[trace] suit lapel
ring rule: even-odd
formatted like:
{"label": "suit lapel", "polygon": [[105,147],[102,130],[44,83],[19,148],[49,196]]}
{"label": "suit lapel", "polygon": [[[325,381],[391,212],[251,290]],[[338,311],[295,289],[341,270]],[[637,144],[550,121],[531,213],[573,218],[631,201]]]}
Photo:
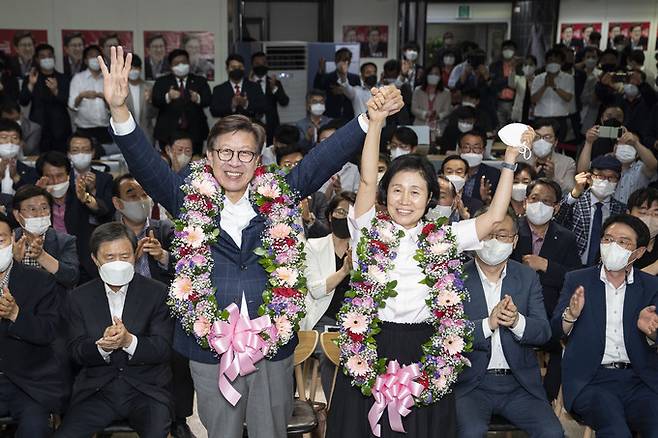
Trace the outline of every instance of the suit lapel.
{"label": "suit lapel", "polygon": [[140,312],[144,309],[140,309],[142,300],[142,294],[140,294],[139,286],[138,282],[141,282],[141,278],[137,276],[140,274],[135,274],[135,276],[129,285],[126,294],[123,311],[122,318],[123,323],[129,330],[136,326],[137,319],[144,319]]}
{"label": "suit lapel", "polygon": [[[631,348],[630,346],[636,338],[636,336],[630,336],[638,332],[636,323],[641,309],[642,288],[638,284],[638,279],[634,278],[634,283],[628,284],[627,283],[624,297],[623,316],[622,314],[623,320],[624,340],[627,352],[629,355]],[[634,276],[634,277],[638,277],[636,272]]]}
{"label": "suit lapel", "polygon": [[587,288],[585,288],[586,302],[584,309],[590,309],[592,322],[597,329],[595,332],[596,339],[593,339],[601,345],[600,351],[603,353],[605,346],[605,336],[607,316],[606,311],[607,307],[606,302],[606,295],[605,284],[599,279],[600,271],[600,266],[597,264],[596,272],[596,276],[593,276],[594,280],[594,283],[589,294]]}
{"label": "suit lapel", "polygon": [[527,220],[523,220],[519,229],[519,239],[516,250],[517,254],[521,255],[521,256],[533,253],[532,248],[532,234]]}
{"label": "suit lapel", "polygon": [[544,241],[540,250],[539,255],[545,258],[551,257],[558,252],[554,249],[557,244],[559,236],[556,228],[554,223],[551,221],[544,237]]}
{"label": "suit lapel", "polygon": [[95,322],[99,331],[101,336],[103,335],[105,328],[113,324],[112,316],[110,312],[109,303],[105,289],[105,285],[102,280],[98,279],[92,280],[97,283],[97,286],[93,288],[93,293],[94,297],[91,301],[95,310],[96,314]]}
{"label": "suit lapel", "polygon": [[465,282],[465,286],[469,292],[472,314],[467,315],[471,320],[485,318],[488,316],[488,309],[484,292],[479,274],[475,265],[475,261],[471,261],[467,271],[467,278]]}

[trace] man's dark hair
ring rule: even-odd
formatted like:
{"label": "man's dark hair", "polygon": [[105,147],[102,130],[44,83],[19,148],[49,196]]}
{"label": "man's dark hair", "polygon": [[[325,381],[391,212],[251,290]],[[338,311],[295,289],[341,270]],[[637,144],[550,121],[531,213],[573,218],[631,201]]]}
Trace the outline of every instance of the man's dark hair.
{"label": "man's dark hair", "polygon": [[189,132],[181,130],[175,130],[169,137],[168,145],[170,146],[174,144],[177,140],[186,139],[190,140],[193,144],[193,140],[192,137]]}
{"label": "man's dark hair", "polygon": [[356,193],[349,191],[343,191],[343,192],[336,194],[328,203],[325,211],[325,215],[328,222],[329,222],[332,215],[334,211],[342,201],[347,201],[351,205],[355,204],[356,197]]}
{"label": "man's dark hair", "polygon": [[22,131],[20,125],[16,122],[12,120],[5,118],[0,118],[0,131],[16,132],[21,140],[22,140]]}
{"label": "man's dark hair", "polygon": [[251,56],[251,60],[253,64],[253,60],[258,57],[263,57],[267,58],[267,56],[264,52],[260,51],[256,51],[258,52],[254,52]]}
{"label": "man's dark hair", "polygon": [[466,119],[473,119],[477,121],[477,113],[476,109],[470,106],[463,106],[463,105],[456,108],[453,113],[455,121]]}
{"label": "man's dark hair", "polygon": [[64,37],[64,45],[67,46],[71,43],[71,41],[77,38],[81,39],[83,43],[83,46],[85,43],[84,36],[79,32],[75,32]]}
{"label": "man's dark hair", "polygon": [[37,45],[35,49],[35,57],[38,57],[39,53],[46,50],[50,50],[54,57],[55,52],[54,47],[49,44],[45,43],[40,43],[42,44]]}
{"label": "man's dark hair", "polygon": [[506,40],[502,42],[501,47],[502,48],[508,47],[512,47],[515,51],[517,49],[517,45],[514,41],[510,39],[511,40]]}
{"label": "man's dark hair", "polygon": [[84,132],[76,131],[68,138],[67,143],[67,152],[71,150],[70,149],[71,141],[75,138],[81,138],[89,141],[90,144],[92,149],[92,153],[94,152],[95,148],[95,139],[88,134]]}
{"label": "man's dark hair", "polygon": [[631,212],[633,208],[641,208],[645,203],[648,209],[655,203],[658,203],[658,189],[648,187],[634,191],[629,197],[626,204],[629,212]]}
{"label": "man's dark hair", "polygon": [[344,60],[351,61],[352,57],[353,56],[351,51],[347,48],[343,47],[336,51],[335,54],[334,58],[335,62],[339,62]]}
{"label": "man's dark hair", "polygon": [[135,180],[135,178],[132,174],[128,173],[126,173],[116,177],[113,179],[112,188],[112,196],[115,197],[120,198],[120,186],[123,181],[130,180]]}
{"label": "man's dark hair", "polygon": [[602,37],[601,33],[596,31],[594,31],[590,33],[589,40],[590,43],[595,42],[600,42]]}
{"label": "man's dark hair", "polygon": [[115,38],[120,46],[122,44],[120,39],[118,35],[119,34],[115,32],[102,36],[99,40],[99,45],[104,46],[107,41]]}
{"label": "man's dark hair", "polygon": [[212,150],[214,143],[218,136],[228,133],[234,133],[240,131],[246,132],[253,135],[255,139],[257,148],[255,152],[259,155],[262,151],[263,144],[265,140],[265,133],[263,128],[259,125],[253,122],[247,117],[243,115],[231,115],[219,119],[211,129],[207,139],[207,147]]}
{"label": "man's dark hair", "polygon": [[385,75],[393,75],[393,74],[397,77],[400,73],[401,69],[401,65],[399,61],[395,59],[390,59],[385,62],[383,66],[383,70]]}
{"label": "man's dark hair", "polygon": [[637,242],[636,247],[645,247],[649,244],[650,238],[650,232],[648,227],[640,218],[625,213],[610,216],[603,224],[601,234],[601,238],[604,236],[608,228],[612,225],[618,223],[624,224],[632,228],[636,235],[636,240]]}
{"label": "man's dark hair", "polygon": [[44,196],[46,199],[50,207],[52,208],[53,202],[53,197],[46,189],[30,184],[19,187],[13,197],[12,202],[12,209],[18,211],[21,207],[21,203],[26,200],[39,196]]}
{"label": "man's dark hair", "polygon": [[534,167],[527,163],[522,162],[518,162],[516,168],[514,172],[514,176],[516,176],[525,171],[529,174],[531,180],[535,180],[537,177],[537,172]]}
{"label": "man's dark hair", "polygon": [[12,229],[13,228],[12,223],[9,218],[6,214],[0,212],[0,223],[4,223],[9,227],[10,233]]}
{"label": "man's dark hair", "polygon": [[394,137],[402,143],[414,147],[418,145],[418,137],[414,130],[408,127],[404,126],[399,126],[393,133],[392,137]]}
{"label": "man's dark hair", "polygon": [[597,55],[597,57],[599,57],[601,52],[597,47],[589,46],[583,50],[583,57],[590,53],[593,53]]}
{"label": "man's dark hair", "polygon": [[456,161],[461,161],[465,166],[465,175],[468,175],[468,173],[470,169],[468,162],[459,155],[454,154],[452,155],[446,156],[446,157],[442,162],[441,166],[440,171],[441,174],[445,174],[445,167],[448,162],[458,160]]}
{"label": "man's dark hair", "polygon": [[458,144],[461,145],[461,140],[467,136],[473,136],[478,137],[481,139],[483,148],[484,147],[486,147],[487,139],[485,131],[479,128],[475,127],[472,130],[462,133],[461,132],[458,140]]}
{"label": "man's dark hair", "polygon": [[469,98],[474,99],[481,100],[481,93],[477,88],[473,87],[468,87],[462,91],[462,99],[465,98]]}
{"label": "man's dark hair", "polygon": [[166,44],[167,44],[166,40],[162,34],[154,34],[147,39],[146,44],[147,47],[151,45],[155,40],[161,39],[163,42],[166,49]]}
{"label": "man's dark hair", "polygon": [[229,64],[231,61],[235,61],[239,62],[244,65],[245,63],[244,59],[240,54],[236,53],[232,53],[231,55],[230,53],[226,59],[225,64],[226,68],[228,68]]}
{"label": "man's dark hair", "polygon": [[394,159],[383,176],[379,184],[377,198],[378,202],[383,205],[387,205],[387,190],[394,176],[398,173],[404,171],[418,171],[426,182],[428,190],[429,200],[425,213],[431,208],[436,207],[440,194],[440,190],[436,173],[434,167],[426,157],[415,154],[407,154]]}
{"label": "man's dark hair", "polygon": [[71,165],[69,160],[67,156],[63,153],[59,151],[51,150],[40,155],[36,162],[35,168],[36,166],[37,173],[40,177],[43,176],[43,168],[46,163],[54,167],[64,167],[70,176],[71,170]]}
{"label": "man's dark hair", "polygon": [[282,160],[285,156],[294,154],[299,153],[303,156],[305,155],[305,151],[300,145],[296,144],[292,144],[279,148],[277,148],[276,153],[276,161],[279,166]]}
{"label": "man's dark hair", "polygon": [[562,190],[559,184],[554,180],[548,178],[542,177],[543,178],[533,179],[528,185],[526,191],[526,196],[529,196],[534,188],[538,185],[542,185],[548,187],[554,191],[555,195],[556,202],[560,201],[562,197]]}
{"label": "man's dark hair", "polygon": [[4,113],[7,114],[15,112],[21,113],[21,109],[20,106],[17,101],[16,101],[12,99],[6,98],[4,99],[0,99],[0,114]]}
{"label": "man's dark hair", "polygon": [[274,133],[273,138],[278,142],[290,146],[297,144],[299,140],[300,135],[299,130],[295,125],[287,124],[283,124],[278,126]]}
{"label": "man's dark hair", "polygon": [[613,38],[613,44],[626,44],[626,37],[622,34],[618,35]]}
{"label": "man's dark hair", "polygon": [[307,100],[311,98],[313,96],[320,96],[326,99],[326,92],[322,90],[314,88],[307,93]]}
{"label": "man's dark hair", "polygon": [[116,222],[110,222],[98,226],[93,232],[90,238],[90,249],[92,254],[96,256],[101,245],[106,242],[110,242],[126,238],[130,241],[134,252],[137,247],[137,239],[132,230],[122,223]]}
{"label": "man's dark hair", "polygon": [[551,118],[538,118],[532,125],[533,129],[537,130],[543,127],[549,127],[553,129],[554,134],[557,139],[560,135],[560,125],[555,119]]}
{"label": "man's dark hair", "polygon": [[99,55],[103,53],[101,47],[97,45],[90,45],[86,47],[85,47],[83,51],[82,58],[85,59],[86,59],[89,53],[89,52],[94,50],[98,52]]}
{"label": "man's dark hair", "polygon": [[183,56],[187,59],[188,63],[189,61],[189,55],[187,51],[183,49],[177,48],[175,49],[174,49],[168,54],[167,59],[169,64],[171,65],[176,57]]}
{"label": "man's dark hair", "polygon": [[545,59],[546,61],[550,58],[558,58],[562,64],[565,60],[565,56],[563,50],[555,47],[548,50],[545,55]]}
{"label": "man's dark hair", "polygon": [[641,65],[643,65],[645,61],[645,56],[643,51],[641,50],[633,50],[628,54],[627,59],[627,61],[632,61],[637,63]]}
{"label": "man's dark hair", "polygon": [[142,66],[142,62],[141,58],[136,54],[134,52],[132,56],[131,67],[141,68]]}
{"label": "man's dark hair", "polygon": [[375,63],[371,62],[364,62],[360,67],[360,71],[362,74],[364,70],[367,66],[371,66],[375,68],[375,72],[377,72],[377,66]]}
{"label": "man's dark hair", "polygon": [[334,119],[330,121],[321,126],[320,126],[317,133],[318,139],[322,133],[328,130],[337,130],[344,126],[346,123],[344,120],[340,119]]}
{"label": "man's dark hair", "polygon": [[418,52],[420,51],[420,48],[418,44],[414,41],[409,41],[402,46],[402,50],[403,52],[407,50],[414,50]]}

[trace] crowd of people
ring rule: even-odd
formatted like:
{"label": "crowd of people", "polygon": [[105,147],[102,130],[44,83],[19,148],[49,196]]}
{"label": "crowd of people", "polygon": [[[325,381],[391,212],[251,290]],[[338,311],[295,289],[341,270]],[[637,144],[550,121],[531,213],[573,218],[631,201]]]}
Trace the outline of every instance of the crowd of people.
{"label": "crowd of people", "polygon": [[[212,287],[210,310],[236,307],[246,322],[268,311],[274,293],[268,290],[285,261],[265,270],[260,247],[284,227],[271,227],[274,209],[257,203],[258,197],[277,190],[274,201],[285,204],[304,242],[306,263],[281,296],[305,293],[306,312],[299,329],[339,330],[342,364],[333,388],[334,365],[320,354],[322,388],[334,397],[327,423],[327,437],[369,437],[377,430],[368,413],[375,402],[364,376],[381,377],[379,368],[367,371],[368,354],[423,367],[417,382],[433,395],[402,416],[407,436],[483,437],[494,414],[535,437],[562,437],[565,433],[550,404],[561,397],[566,409],[602,437],[657,436],[658,366],[656,347],[658,276],[658,107],[655,81],[644,72],[645,54],[618,36],[610,49],[599,50],[600,35],[592,31],[585,46],[557,43],[542,60],[522,55],[514,41],[503,41],[499,58],[488,62],[486,52],[470,41],[458,44],[448,32],[433,66],[421,66],[416,42],[403,45],[399,59],[359,65],[359,76],[349,71],[353,56],[347,48],[336,50],[332,72],[323,59],[306,99],[306,117],[292,124],[280,122],[277,107],[290,104],[281,81],[269,72],[266,53],[252,53],[249,73],[243,56],[231,53],[224,62],[229,79],[211,89],[205,77],[190,72],[190,53],[178,48],[166,54],[168,70],[152,83],[144,80],[142,59],[119,48],[81,47],[83,64],[75,71],[56,71],[53,46],[38,44],[28,67],[3,60],[0,85],[0,412],[16,419],[16,437],[87,437],[122,419],[144,437],[191,437],[187,421],[196,394],[199,417],[211,437],[241,438],[245,423],[251,438],[284,437],[294,395],[292,364],[296,335],[278,345],[277,353],[231,381],[241,396],[232,401],[221,387],[224,368],[220,368],[205,307],[198,304],[204,293],[193,278],[184,284],[188,251],[208,244],[203,275]],[[431,246],[432,258],[450,252],[449,276],[431,283],[422,247],[434,227],[441,227],[444,247]],[[513,121],[529,125],[517,145],[508,145],[500,160],[490,154],[499,130]],[[429,365],[427,341],[457,325],[467,334],[442,346],[441,365]],[[277,165],[284,170],[269,191],[251,184],[265,172],[259,165]],[[99,157],[120,152],[131,173],[113,175]],[[433,162],[421,153],[415,127],[429,127]],[[380,420],[381,437],[400,436],[390,411]],[[463,305],[464,318],[447,323],[441,306]],[[186,225],[195,219],[215,228],[210,238]],[[459,373],[446,363],[447,354],[470,363]],[[551,357],[542,378],[536,351]],[[169,309],[182,302],[196,320]],[[54,413],[62,420],[54,432],[51,418]],[[367,300],[382,304],[366,313]],[[278,320],[274,332],[283,333],[287,327]],[[210,127],[207,112],[219,120]],[[450,289],[441,282],[456,278]]]}

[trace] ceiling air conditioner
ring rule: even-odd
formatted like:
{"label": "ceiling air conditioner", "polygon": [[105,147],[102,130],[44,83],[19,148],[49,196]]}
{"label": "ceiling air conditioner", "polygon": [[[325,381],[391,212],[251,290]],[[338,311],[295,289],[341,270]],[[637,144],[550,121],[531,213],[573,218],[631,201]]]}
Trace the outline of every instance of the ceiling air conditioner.
{"label": "ceiling air conditioner", "polygon": [[266,54],[270,72],[276,74],[290,99],[288,106],[284,107],[280,106],[278,108],[281,123],[293,123],[305,117],[306,115],[306,94],[308,89],[307,78],[307,44],[304,42],[288,41],[290,42],[263,42],[263,50]]}

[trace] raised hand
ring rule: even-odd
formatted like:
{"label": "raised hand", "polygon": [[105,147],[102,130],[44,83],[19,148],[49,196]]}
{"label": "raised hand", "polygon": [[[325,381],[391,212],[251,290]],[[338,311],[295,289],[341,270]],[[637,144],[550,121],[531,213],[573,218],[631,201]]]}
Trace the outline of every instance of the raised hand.
{"label": "raised hand", "polygon": [[383,99],[383,109],[387,111],[389,116],[394,114],[400,111],[404,105],[401,93],[399,89],[393,85],[383,86],[385,87],[376,88],[372,88],[371,93],[374,97],[379,94]]}
{"label": "raised hand", "polygon": [[580,197],[587,187],[592,181],[591,174],[588,172],[581,172],[575,176],[575,185],[571,192],[571,196],[574,198]]}
{"label": "raised hand", "polygon": [[585,302],[585,291],[583,286],[579,286],[575,291],[571,298],[569,303],[569,307],[568,316],[573,317],[569,319],[577,319],[580,315],[584,306]]}
{"label": "raised hand", "polygon": [[112,117],[119,122],[127,121],[129,112],[126,105],[126,101],[129,94],[129,90],[128,75],[131,69],[132,55],[130,52],[124,59],[123,47],[111,47],[110,54],[110,66],[109,71],[101,55],[98,58],[103,75],[104,91],[104,97],[112,113]]}

